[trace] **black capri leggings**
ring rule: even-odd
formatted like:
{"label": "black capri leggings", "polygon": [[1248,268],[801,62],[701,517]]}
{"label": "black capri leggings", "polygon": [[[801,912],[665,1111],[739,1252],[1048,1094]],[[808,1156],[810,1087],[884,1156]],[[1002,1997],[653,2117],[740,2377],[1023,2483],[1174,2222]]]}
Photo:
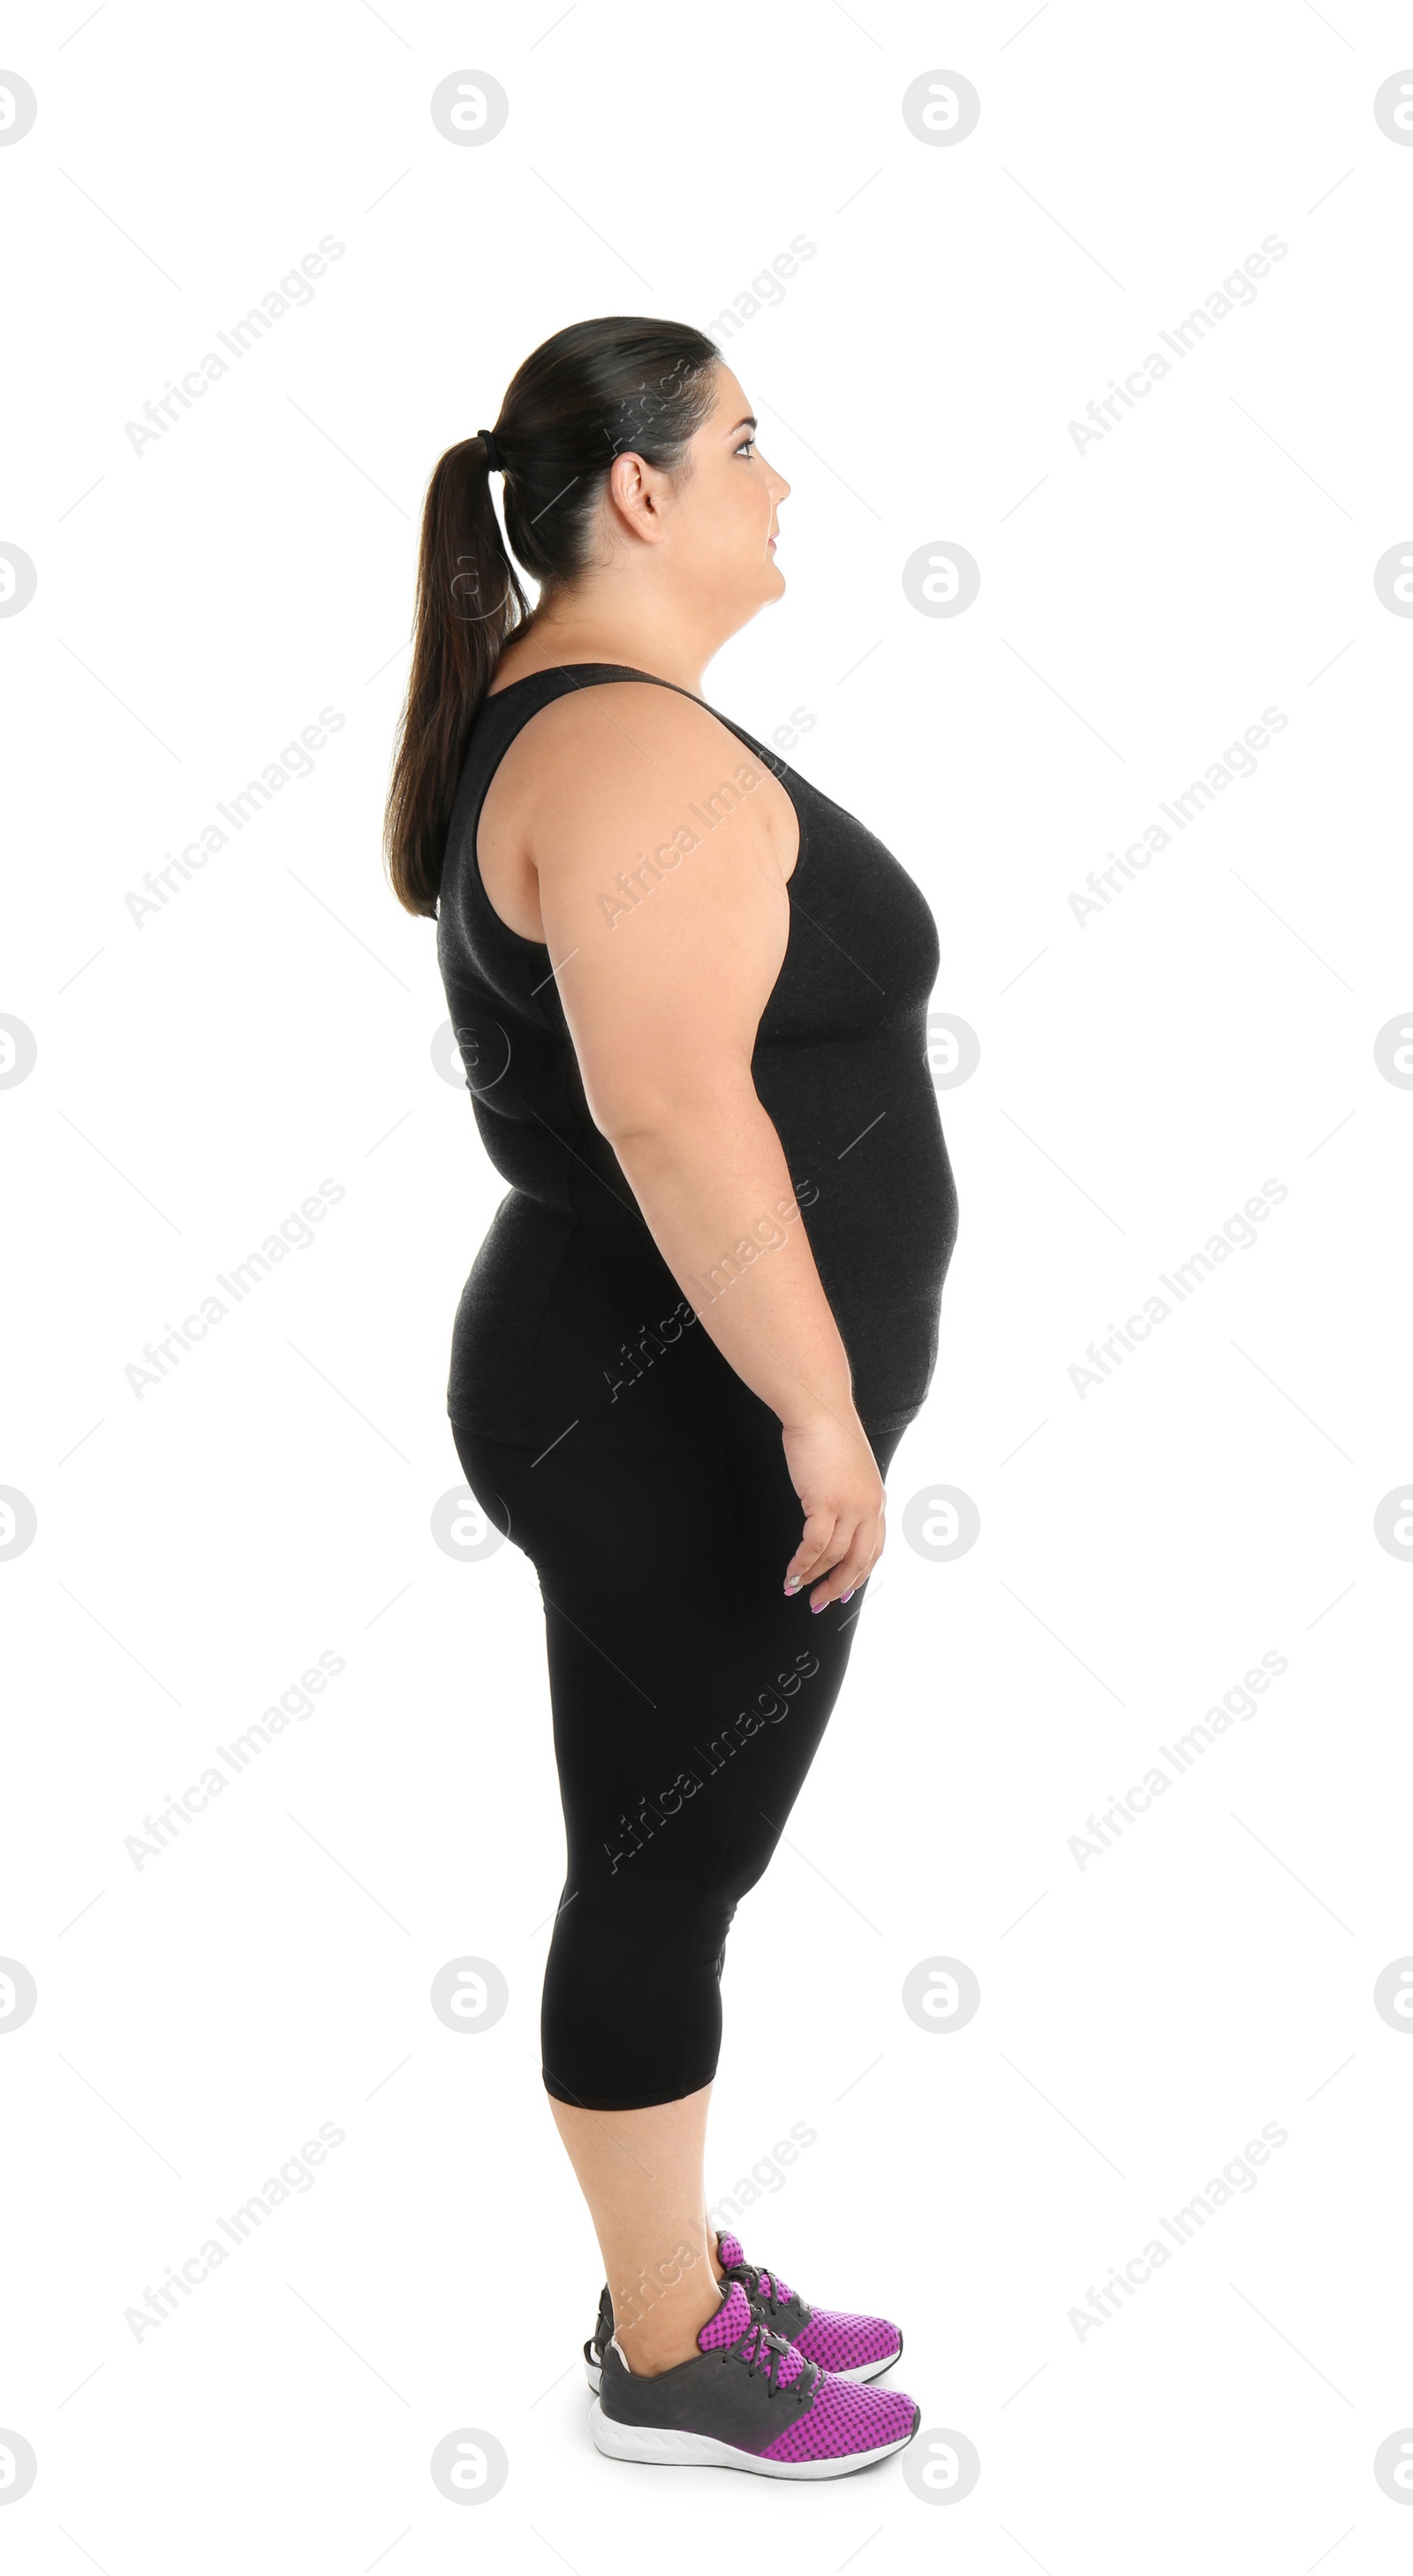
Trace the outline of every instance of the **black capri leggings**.
{"label": "black capri leggings", "polygon": [[[555,2098],[596,2110],[628,2110],[681,2098],[712,2081],[720,2051],[723,1948],[738,1900],[762,1877],[813,1758],[842,1682],[865,1593],[813,1615],[806,1589],[786,1600],[782,1583],[804,1522],[777,1435],[724,1447],[611,1455],[574,1450],[573,1434],[544,1456],[452,1426],[464,1474],[481,1508],[534,1562],[544,1603],[554,1737],[567,1843],[567,1875],[547,1961],[541,2028],[544,2085]],[[902,1434],[869,1432],[883,1474]]]}

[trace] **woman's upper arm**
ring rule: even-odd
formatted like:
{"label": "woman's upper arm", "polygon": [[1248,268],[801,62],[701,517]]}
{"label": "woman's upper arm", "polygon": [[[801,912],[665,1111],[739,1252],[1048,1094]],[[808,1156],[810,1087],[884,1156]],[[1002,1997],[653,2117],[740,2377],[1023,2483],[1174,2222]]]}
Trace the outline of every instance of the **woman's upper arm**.
{"label": "woman's upper arm", "polygon": [[758,1022],[783,961],[789,930],[789,903],[764,801],[754,793],[768,775],[760,762],[704,708],[650,684],[614,683],[558,701],[535,722],[551,717],[529,800],[528,828],[545,936],[595,1124],[610,1139],[653,1131],[748,1084]]}

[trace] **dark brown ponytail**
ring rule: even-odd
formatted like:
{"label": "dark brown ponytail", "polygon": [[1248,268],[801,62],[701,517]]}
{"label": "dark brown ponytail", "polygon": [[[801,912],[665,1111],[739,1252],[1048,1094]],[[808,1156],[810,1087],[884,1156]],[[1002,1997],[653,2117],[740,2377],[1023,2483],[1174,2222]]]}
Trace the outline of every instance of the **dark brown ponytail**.
{"label": "dark brown ponytail", "polygon": [[[669,472],[711,407],[717,347],[689,325],[614,316],[573,326],[545,342],[520,366],[507,391],[490,438],[504,485],[505,527],[519,564],[546,589],[572,582],[586,567],[599,494],[615,455],[628,451]],[[447,450],[432,473],[423,514],[410,673],[386,810],[385,845],[391,884],[404,907],[418,915],[435,915],[446,835],[470,730],[508,638],[530,613],[525,592],[503,540],[493,504],[486,444],[480,432]]]}

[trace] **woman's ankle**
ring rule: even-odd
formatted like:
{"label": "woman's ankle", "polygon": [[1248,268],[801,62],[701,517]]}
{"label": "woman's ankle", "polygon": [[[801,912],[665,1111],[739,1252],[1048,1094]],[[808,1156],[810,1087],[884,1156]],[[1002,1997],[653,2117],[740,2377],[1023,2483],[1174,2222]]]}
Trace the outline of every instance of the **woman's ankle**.
{"label": "woman's ankle", "polygon": [[661,2337],[645,2348],[637,2336],[620,2334],[616,2339],[622,2352],[627,2354],[629,2373],[634,2377],[650,2377],[660,2375],[699,2357],[695,2333]]}
{"label": "woman's ankle", "polygon": [[684,2282],[675,2294],[662,2297],[637,2321],[616,2324],[616,2338],[632,2376],[654,2376],[698,2357],[698,2334],[719,2306],[718,2278],[714,2273],[709,2280],[695,2284]]}

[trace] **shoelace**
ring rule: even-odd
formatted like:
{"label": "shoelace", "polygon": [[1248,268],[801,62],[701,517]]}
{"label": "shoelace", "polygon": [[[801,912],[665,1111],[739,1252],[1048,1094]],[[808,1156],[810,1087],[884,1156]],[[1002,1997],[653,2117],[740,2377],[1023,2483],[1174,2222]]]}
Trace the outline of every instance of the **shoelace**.
{"label": "shoelace", "polygon": [[782,2383],[780,2375],[785,2360],[794,2350],[785,2336],[770,2332],[761,2316],[753,2316],[752,2324],[735,2345],[721,2355],[724,2364],[735,2353],[744,2361],[751,2376],[760,2367],[765,2378],[770,2399],[783,2389],[801,2402],[812,2393],[821,2373],[818,2365],[804,2361],[800,2373],[788,2383]]}
{"label": "shoelace", "polygon": [[[784,2302],[780,2295],[781,2286],[775,2276],[755,2265],[744,2262],[737,2266],[733,2266],[725,2276],[740,2282],[753,2306],[758,2305],[765,2307],[771,2317],[775,2316]],[[763,2291],[762,2282],[767,2285]]]}

